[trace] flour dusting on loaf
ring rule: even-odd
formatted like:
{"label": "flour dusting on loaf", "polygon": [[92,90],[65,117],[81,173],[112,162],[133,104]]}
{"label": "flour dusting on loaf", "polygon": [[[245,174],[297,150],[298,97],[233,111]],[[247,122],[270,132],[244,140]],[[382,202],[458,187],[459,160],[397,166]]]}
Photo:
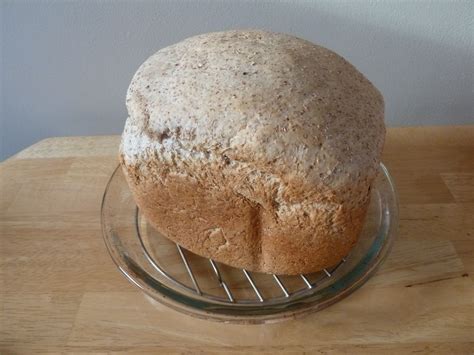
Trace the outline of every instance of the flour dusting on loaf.
{"label": "flour dusting on loaf", "polygon": [[136,73],[129,88],[126,101],[129,114],[122,137],[120,157],[125,175],[138,205],[149,222],[167,237],[197,254],[247,270],[287,274],[314,272],[335,264],[349,252],[357,240],[367,211],[369,191],[377,172],[385,136],[383,99],[379,91],[352,65],[332,51],[293,36],[256,30],[242,30],[212,33],[196,36],[160,50],[143,64]]}

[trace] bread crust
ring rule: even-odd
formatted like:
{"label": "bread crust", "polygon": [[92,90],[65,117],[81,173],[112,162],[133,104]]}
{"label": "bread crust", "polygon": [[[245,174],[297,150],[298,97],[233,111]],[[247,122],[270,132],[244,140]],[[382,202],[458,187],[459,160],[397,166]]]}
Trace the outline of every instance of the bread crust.
{"label": "bread crust", "polygon": [[237,267],[253,271],[287,274],[309,273],[334,265],[349,252],[356,242],[362,226],[367,208],[370,187],[376,175],[384,140],[383,99],[378,90],[351,65],[332,51],[291,36],[260,31],[250,30],[213,33],[191,38],[160,51],[145,62],[135,75],[127,94],[127,106],[129,113],[122,138],[120,158],[125,176],[138,205],[150,224],[170,239],[197,254]]}

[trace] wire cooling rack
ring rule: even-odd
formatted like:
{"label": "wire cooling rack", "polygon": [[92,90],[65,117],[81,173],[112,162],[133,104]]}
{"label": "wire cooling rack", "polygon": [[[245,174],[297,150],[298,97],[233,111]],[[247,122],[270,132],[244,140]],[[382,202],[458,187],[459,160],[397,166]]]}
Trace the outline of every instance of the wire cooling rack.
{"label": "wire cooling rack", "polygon": [[[313,273],[310,278],[302,274],[295,276],[286,276],[287,279],[291,278],[291,284],[300,281],[301,287],[295,290],[291,291],[286,287],[284,281],[277,274],[264,274],[274,281],[275,285],[281,290],[281,294],[273,297],[265,298],[261,289],[267,288],[269,284],[259,285],[252,276],[252,272],[242,269],[232,268],[234,272],[241,272],[248,282],[248,286],[253,290],[255,297],[251,298],[239,298],[234,295],[231,288],[221,273],[220,269],[222,265],[214,260],[203,258],[186,250],[179,245],[175,244],[177,252],[184,268],[188,274],[191,287],[187,284],[172,276],[172,274],[166,270],[166,266],[162,267],[160,262],[154,257],[147,247],[143,237],[142,236],[139,209],[136,208],[135,218],[136,234],[145,255],[149,262],[158,273],[177,286],[186,290],[211,299],[229,303],[239,303],[249,305],[258,305],[273,304],[284,301],[292,297],[299,296],[306,292],[309,292],[325,279],[331,277],[342,264],[347,261],[344,257],[335,267],[328,269],[324,269],[318,273]],[[211,287],[209,291],[200,286],[199,279],[193,270],[193,264],[188,261],[187,254],[192,254],[194,258],[199,258],[203,260],[207,260],[215,278],[216,283],[220,286],[227,297],[216,296]],[[176,264],[172,263],[175,269]],[[318,281],[309,281],[313,279]]]}

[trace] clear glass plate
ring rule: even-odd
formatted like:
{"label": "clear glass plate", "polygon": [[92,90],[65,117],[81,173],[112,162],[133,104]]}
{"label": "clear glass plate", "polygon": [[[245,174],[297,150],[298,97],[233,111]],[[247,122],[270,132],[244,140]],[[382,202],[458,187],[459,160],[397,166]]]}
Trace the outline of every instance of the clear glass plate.
{"label": "clear glass plate", "polygon": [[230,267],[196,255],[178,246],[164,237],[150,226],[140,213],[133,199],[120,167],[113,172],[103,197],[101,215],[103,235],[109,253],[121,272],[134,284],[154,299],[170,307],[187,314],[203,318],[227,322],[250,323],[272,322],[291,318],[322,309],[344,298],[363,284],[374,272],[388,254],[398,228],[398,203],[393,183],[386,168],[381,163],[379,174],[371,191],[371,200],[364,227],[357,244],[348,256],[335,267],[312,274],[292,276],[281,276],[248,272],[244,270]]}

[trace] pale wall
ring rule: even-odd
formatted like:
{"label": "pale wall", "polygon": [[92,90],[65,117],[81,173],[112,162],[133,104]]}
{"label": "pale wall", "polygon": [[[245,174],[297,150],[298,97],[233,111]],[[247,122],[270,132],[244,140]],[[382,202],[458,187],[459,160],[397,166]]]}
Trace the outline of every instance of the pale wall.
{"label": "pale wall", "polygon": [[198,33],[235,28],[258,28],[291,33],[326,46],[341,54],[354,64],[381,89],[386,99],[386,117],[389,125],[422,125],[474,123],[473,94],[473,35],[474,1],[305,1],[301,0],[283,1],[104,1],[81,0],[65,2],[45,0],[41,1],[1,1],[2,27],[0,70],[3,94],[0,108],[2,148],[0,159],[10,155],[42,138],[50,136],[108,134],[120,133],[126,116],[124,97],[129,82],[136,68],[157,49]]}

